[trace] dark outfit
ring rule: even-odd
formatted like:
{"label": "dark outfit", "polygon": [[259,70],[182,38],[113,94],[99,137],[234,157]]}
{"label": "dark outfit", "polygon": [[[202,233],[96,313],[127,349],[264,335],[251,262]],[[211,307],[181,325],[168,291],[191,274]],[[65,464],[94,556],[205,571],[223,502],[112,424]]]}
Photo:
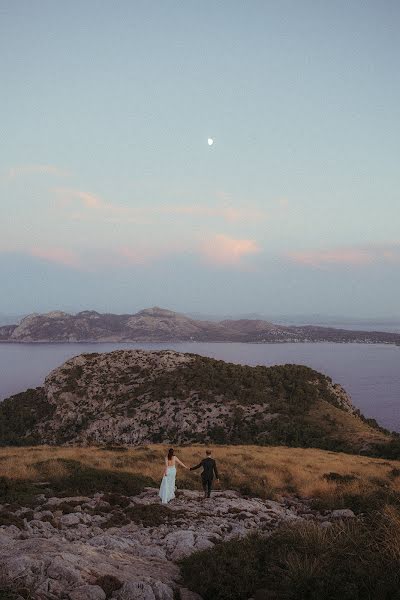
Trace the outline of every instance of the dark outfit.
{"label": "dark outfit", "polygon": [[213,458],[207,457],[201,461],[198,465],[190,468],[191,471],[198,469],[202,467],[203,469],[201,476],[205,496],[209,498],[210,496],[214,474],[215,472],[215,478],[219,479],[216,462]]}

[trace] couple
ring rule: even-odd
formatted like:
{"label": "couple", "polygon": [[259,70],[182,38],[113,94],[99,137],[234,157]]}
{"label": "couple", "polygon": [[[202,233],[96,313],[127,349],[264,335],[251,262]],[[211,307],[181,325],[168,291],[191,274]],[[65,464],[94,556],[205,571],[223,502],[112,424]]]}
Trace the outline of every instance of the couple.
{"label": "couple", "polygon": [[[186,469],[189,469],[184,463],[182,463],[174,453],[174,449],[171,448],[168,452],[168,454],[165,459],[165,472],[160,486],[159,495],[163,504],[167,503],[175,497],[176,464],[178,463]],[[211,456],[211,450],[206,450],[206,457],[198,465],[191,467],[191,471],[198,469],[202,466],[203,470],[201,476],[205,498],[210,498],[213,479],[215,474],[217,481],[219,481],[219,479],[216,462]]]}

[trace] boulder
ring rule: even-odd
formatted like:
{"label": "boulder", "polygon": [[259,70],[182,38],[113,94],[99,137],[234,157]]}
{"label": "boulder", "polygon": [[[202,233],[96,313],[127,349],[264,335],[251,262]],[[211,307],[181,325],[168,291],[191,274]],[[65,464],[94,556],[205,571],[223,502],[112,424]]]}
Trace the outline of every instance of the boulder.
{"label": "boulder", "polygon": [[355,515],[353,511],[349,509],[337,509],[332,512],[331,517],[331,518],[336,519],[344,519],[355,518]]}
{"label": "boulder", "polygon": [[118,590],[114,596],[118,600],[156,600],[156,597],[151,586],[149,584],[142,581],[127,581],[120,590]]}
{"label": "boulder", "polygon": [[78,514],[74,513],[69,513],[71,514],[66,514],[61,517],[60,518],[60,522],[62,525],[67,527],[74,526],[78,525],[80,522],[80,517]]}
{"label": "boulder", "polygon": [[69,593],[69,600],[106,600],[106,595],[102,588],[96,585],[84,585],[74,589],[73,591]]}

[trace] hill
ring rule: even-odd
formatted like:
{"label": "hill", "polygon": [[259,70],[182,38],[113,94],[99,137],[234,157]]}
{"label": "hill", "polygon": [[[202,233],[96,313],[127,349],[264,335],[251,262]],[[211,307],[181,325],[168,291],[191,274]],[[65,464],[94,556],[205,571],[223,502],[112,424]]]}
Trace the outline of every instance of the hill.
{"label": "hill", "polygon": [[400,334],[384,332],[355,331],[310,325],[304,326],[289,326],[279,325],[260,319],[223,320],[219,322],[196,320],[185,315],[157,307],[142,310],[135,314],[118,315],[114,314],[101,314],[95,311],[83,311],[73,315],[60,311],[55,311],[44,314],[33,314],[23,318],[19,324],[10,324],[0,327],[0,341],[17,343],[48,342],[133,342],[207,341],[211,342],[222,341],[257,342],[316,342],[321,341],[344,342],[383,343],[400,344]]}
{"label": "hill", "polygon": [[16,444],[142,444],[163,442],[168,443],[249,443],[313,447],[352,452],[371,452],[377,444],[387,444],[391,437],[374,422],[365,420],[354,407],[345,391],[328,377],[305,366],[289,365],[268,367],[260,366],[254,367],[232,364],[196,355],[167,351],[119,350],[109,353],[82,354],[69,360],[49,374],[42,387],[13,396],[0,404],[0,441],[1,445]]}

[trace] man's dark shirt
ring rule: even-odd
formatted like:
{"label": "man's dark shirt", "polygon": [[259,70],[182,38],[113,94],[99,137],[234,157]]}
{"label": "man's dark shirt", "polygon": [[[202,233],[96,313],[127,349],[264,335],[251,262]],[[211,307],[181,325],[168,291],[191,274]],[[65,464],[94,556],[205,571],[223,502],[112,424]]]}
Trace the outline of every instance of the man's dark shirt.
{"label": "man's dark shirt", "polygon": [[196,466],[190,468],[191,471],[198,469],[202,467],[203,469],[201,476],[203,480],[212,480],[215,472],[216,479],[219,479],[217,470],[216,461],[210,457],[204,459]]}

